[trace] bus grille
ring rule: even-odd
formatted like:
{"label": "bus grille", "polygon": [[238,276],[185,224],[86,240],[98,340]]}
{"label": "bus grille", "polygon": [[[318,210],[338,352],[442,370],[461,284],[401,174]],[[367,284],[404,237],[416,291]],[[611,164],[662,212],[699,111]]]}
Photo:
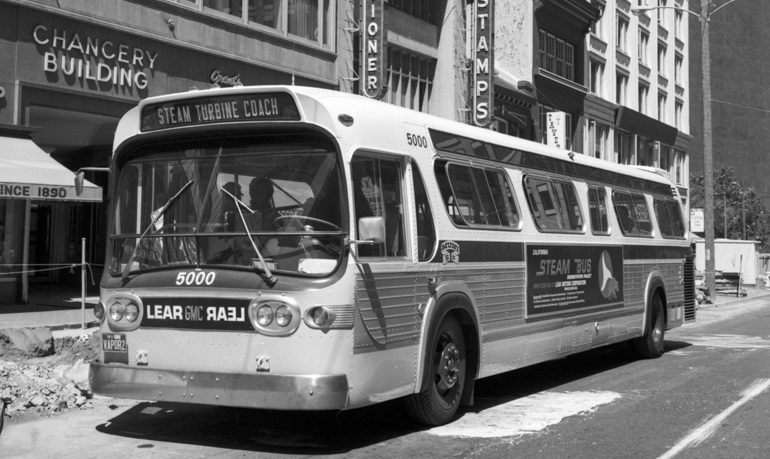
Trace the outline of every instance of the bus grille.
{"label": "bus grille", "polygon": [[695,289],[694,274],[695,266],[694,255],[688,255],[684,265],[684,286],[685,304],[684,319],[685,323],[690,322],[694,322],[696,318],[696,310]]}

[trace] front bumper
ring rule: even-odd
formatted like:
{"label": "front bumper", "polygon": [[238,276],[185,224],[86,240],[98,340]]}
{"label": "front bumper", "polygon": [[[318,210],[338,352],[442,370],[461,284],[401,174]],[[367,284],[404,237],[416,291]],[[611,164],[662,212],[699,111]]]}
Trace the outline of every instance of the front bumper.
{"label": "front bumper", "polygon": [[286,410],[341,410],[347,406],[349,386],[346,375],[277,375],[261,373],[221,373],[197,371],[162,370],[110,364],[91,363],[89,377],[92,390],[95,394],[123,398],[252,408]]}

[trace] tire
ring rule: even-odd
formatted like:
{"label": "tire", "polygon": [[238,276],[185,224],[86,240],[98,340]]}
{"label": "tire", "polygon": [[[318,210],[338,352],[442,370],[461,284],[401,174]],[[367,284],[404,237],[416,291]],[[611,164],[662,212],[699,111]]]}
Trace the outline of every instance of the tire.
{"label": "tire", "polygon": [[654,295],[651,306],[647,331],[644,336],[633,340],[633,347],[635,354],[642,358],[650,359],[659,357],[664,353],[665,319],[663,301],[659,295]]}
{"label": "tire", "polygon": [[414,394],[406,398],[406,407],[411,416],[420,423],[431,426],[443,425],[451,421],[454,417],[459,407],[464,390],[467,373],[467,356],[462,329],[458,321],[452,315],[447,315],[442,320],[431,342],[430,352],[426,361],[426,371],[431,379],[426,389],[418,394]]}

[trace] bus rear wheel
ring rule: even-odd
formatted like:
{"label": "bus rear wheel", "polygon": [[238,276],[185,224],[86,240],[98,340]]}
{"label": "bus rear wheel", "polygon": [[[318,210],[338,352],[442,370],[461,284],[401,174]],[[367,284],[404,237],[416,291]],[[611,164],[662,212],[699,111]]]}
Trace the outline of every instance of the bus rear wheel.
{"label": "bus rear wheel", "polygon": [[426,370],[431,380],[426,389],[420,393],[409,396],[406,400],[407,411],[419,422],[427,425],[436,426],[446,424],[453,419],[459,407],[465,385],[467,366],[466,349],[462,329],[458,321],[452,316],[446,316],[441,322],[431,344]]}
{"label": "bus rear wheel", "polygon": [[647,359],[660,357],[664,352],[665,318],[663,305],[663,301],[659,295],[654,295],[651,306],[647,331],[644,336],[637,338],[633,340],[633,348],[636,354],[641,357]]}

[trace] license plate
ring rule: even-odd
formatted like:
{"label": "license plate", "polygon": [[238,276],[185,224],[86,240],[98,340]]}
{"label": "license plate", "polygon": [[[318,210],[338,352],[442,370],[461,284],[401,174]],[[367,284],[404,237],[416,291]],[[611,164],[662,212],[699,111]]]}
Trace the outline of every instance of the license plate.
{"label": "license plate", "polygon": [[125,334],[102,334],[102,346],[104,353],[104,363],[119,363],[128,364],[128,348]]}

